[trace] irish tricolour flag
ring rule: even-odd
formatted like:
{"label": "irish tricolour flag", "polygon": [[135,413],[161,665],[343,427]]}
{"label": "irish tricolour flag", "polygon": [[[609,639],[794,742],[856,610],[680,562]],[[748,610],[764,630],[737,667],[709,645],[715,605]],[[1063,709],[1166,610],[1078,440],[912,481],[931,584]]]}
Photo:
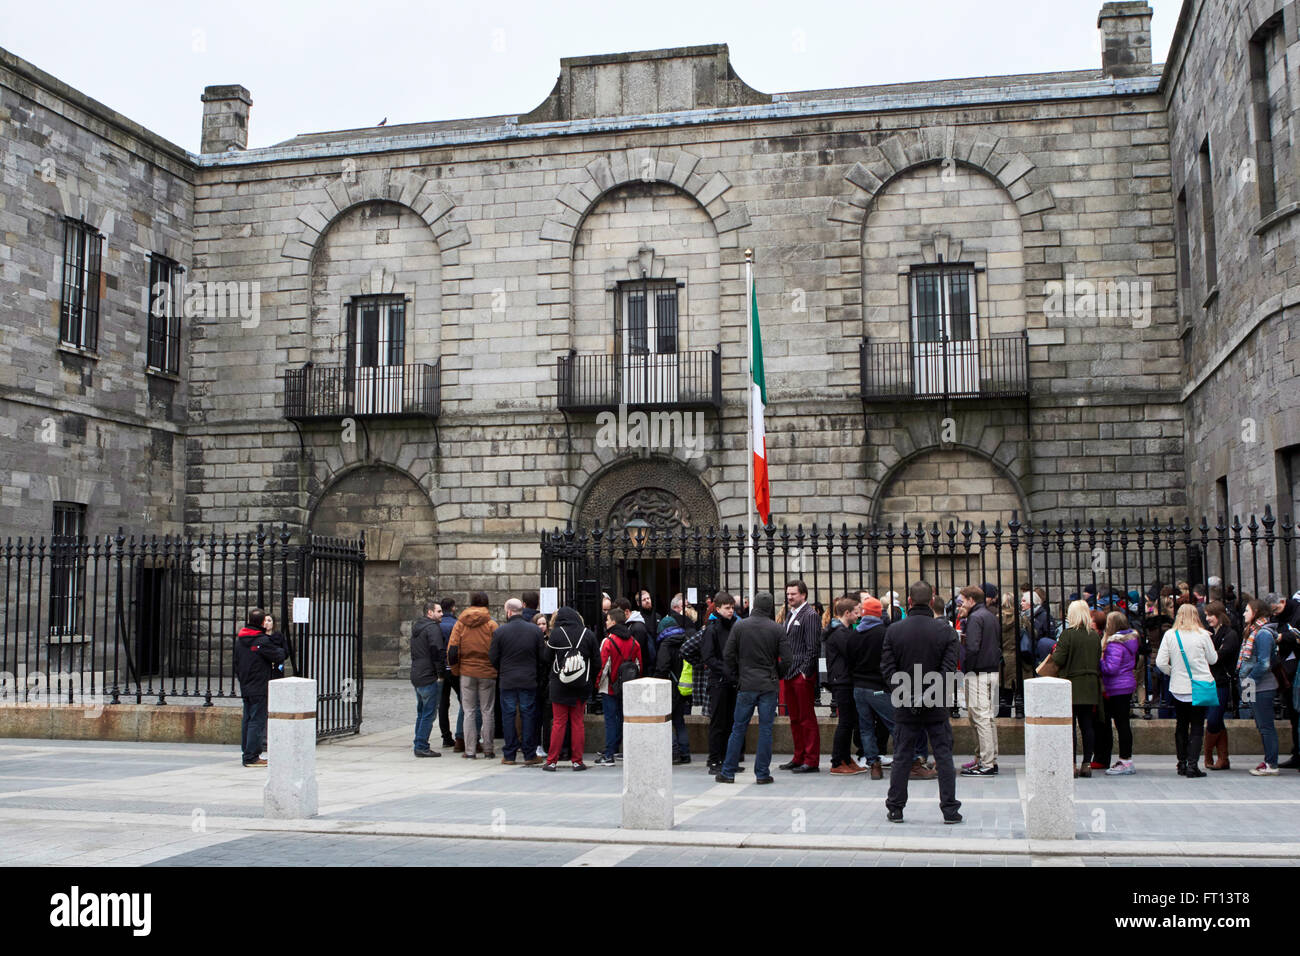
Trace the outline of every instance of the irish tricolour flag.
{"label": "irish tricolour flag", "polygon": [[753,455],[753,493],[758,515],[764,526],[770,521],[770,493],[765,438],[764,414],[766,403],[766,397],[761,334],[755,286],[751,275],[750,281],[751,321],[750,365],[751,373],[750,421]]}

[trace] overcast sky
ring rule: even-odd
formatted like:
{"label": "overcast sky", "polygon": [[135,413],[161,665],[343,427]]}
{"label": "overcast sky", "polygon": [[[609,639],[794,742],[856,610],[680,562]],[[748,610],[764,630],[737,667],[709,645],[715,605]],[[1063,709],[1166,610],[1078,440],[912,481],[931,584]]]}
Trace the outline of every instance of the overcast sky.
{"label": "overcast sky", "polygon": [[[202,89],[209,84],[243,84],[253,95],[249,147],[267,146],[301,133],[400,123],[527,112],[549,94],[563,57],[722,42],[729,44],[733,68],[748,85],[767,93],[957,77],[1098,68],[1101,60],[1095,20],[1102,0],[790,0],[725,4],[686,0],[524,2],[310,2],[306,0],[228,0],[159,4],[54,0],[0,0],[0,45],[190,151],[199,149]],[[1165,60],[1181,0],[1152,0],[1155,60]]]}

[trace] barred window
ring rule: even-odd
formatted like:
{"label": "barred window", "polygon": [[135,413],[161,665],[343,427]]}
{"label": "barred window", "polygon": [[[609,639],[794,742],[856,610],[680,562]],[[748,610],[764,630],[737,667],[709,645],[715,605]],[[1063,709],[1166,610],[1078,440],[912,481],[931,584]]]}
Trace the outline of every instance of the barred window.
{"label": "barred window", "polygon": [[51,543],[51,566],[49,622],[51,634],[74,634],[79,632],[82,619],[85,567],[85,545],[86,505],[70,502],[55,502],[53,508],[53,523]]}
{"label": "barred window", "polygon": [[917,343],[939,342],[943,339],[962,341],[976,338],[975,271],[971,265],[953,265],[949,266],[914,266],[911,270],[910,280],[912,327],[913,341]]}
{"label": "barred window", "polygon": [[61,343],[92,351],[97,350],[99,309],[99,295],[101,260],[104,236],[82,220],[65,219],[60,332]]}
{"label": "barred window", "polygon": [[674,280],[639,280],[620,283],[616,295],[616,345],[625,355],[674,354],[678,352],[678,283]]}
{"label": "barred window", "polygon": [[180,281],[184,271],[175,261],[158,254],[151,254],[150,259],[147,330],[147,365],[149,369],[172,374],[179,374],[181,309],[179,302],[181,292]]}

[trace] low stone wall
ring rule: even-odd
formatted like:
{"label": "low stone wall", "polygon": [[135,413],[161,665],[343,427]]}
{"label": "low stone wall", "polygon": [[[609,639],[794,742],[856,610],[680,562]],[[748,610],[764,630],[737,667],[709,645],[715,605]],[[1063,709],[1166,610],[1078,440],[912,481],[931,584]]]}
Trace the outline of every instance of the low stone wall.
{"label": "low stone wall", "polygon": [[222,744],[239,745],[242,707],[231,706],[123,704],[94,707],[23,703],[0,706],[0,738],[62,739]]}

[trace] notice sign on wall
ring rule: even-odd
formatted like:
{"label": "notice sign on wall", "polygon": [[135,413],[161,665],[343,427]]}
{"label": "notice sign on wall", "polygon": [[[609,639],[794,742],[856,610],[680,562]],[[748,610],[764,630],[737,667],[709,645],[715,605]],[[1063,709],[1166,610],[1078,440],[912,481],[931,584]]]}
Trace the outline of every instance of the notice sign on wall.
{"label": "notice sign on wall", "polygon": [[692,587],[687,589],[687,603],[692,604],[698,603],[698,599],[697,588]]}
{"label": "notice sign on wall", "polygon": [[539,591],[539,613],[548,615],[553,613],[558,610],[558,587],[542,587]]}
{"label": "notice sign on wall", "polygon": [[310,598],[304,597],[294,597],[292,605],[292,624],[304,625],[310,623]]}

